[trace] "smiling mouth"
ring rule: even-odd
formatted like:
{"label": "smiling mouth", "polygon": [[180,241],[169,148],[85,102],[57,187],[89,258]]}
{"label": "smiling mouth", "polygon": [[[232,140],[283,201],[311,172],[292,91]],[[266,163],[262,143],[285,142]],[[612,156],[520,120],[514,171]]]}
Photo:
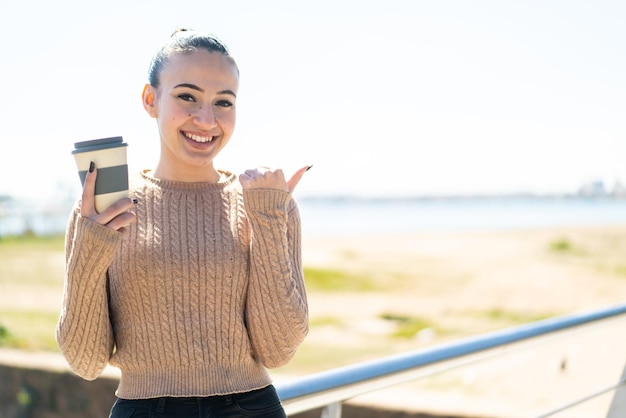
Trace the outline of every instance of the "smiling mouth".
{"label": "smiling mouth", "polygon": [[215,136],[204,136],[183,132],[183,135],[187,138],[196,142],[201,143],[206,143],[211,142],[217,137]]}

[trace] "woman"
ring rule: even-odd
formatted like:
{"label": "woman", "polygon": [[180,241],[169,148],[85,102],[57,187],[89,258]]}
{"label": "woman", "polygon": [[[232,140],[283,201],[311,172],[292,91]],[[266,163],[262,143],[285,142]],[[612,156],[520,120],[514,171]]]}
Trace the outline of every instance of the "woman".
{"label": "woman", "polygon": [[57,329],[57,341],[73,371],[87,380],[95,379],[109,363],[121,369],[121,378],[110,417],[286,417],[266,369],[287,364],[308,332],[308,312],[301,262],[300,217],[291,193],[309,166],[301,168],[287,181],[281,170],[251,169],[238,176],[214,167],[214,159],[229,141],[234,131],[239,74],[236,64],[221,41],[196,31],[180,30],[155,54],[142,96],[144,109],[157,123],[160,139],[160,157],[154,169],[141,172],[128,197],[98,214],[94,207],[94,189],[97,167],[91,166],[84,183],[82,196],[71,216],[66,237],[66,274],[63,308]]}

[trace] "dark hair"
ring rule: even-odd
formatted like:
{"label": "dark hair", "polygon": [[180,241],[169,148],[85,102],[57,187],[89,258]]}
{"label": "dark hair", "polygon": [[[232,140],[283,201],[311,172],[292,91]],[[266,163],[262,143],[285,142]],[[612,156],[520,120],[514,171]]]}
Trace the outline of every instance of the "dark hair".
{"label": "dark hair", "polygon": [[217,38],[211,35],[190,29],[182,28],[176,30],[162,47],[157,52],[152,59],[149,68],[148,81],[154,87],[159,87],[161,71],[173,55],[180,54],[190,53],[200,49],[204,49],[209,52],[214,52],[219,53],[228,58],[232,61],[233,65],[237,66],[233,58],[231,57],[227,47]]}

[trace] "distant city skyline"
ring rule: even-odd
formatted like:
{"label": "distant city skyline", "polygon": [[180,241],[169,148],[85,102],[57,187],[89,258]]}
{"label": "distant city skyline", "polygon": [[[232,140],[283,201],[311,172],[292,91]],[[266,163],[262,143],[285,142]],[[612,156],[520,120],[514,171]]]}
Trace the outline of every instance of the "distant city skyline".
{"label": "distant city skyline", "polygon": [[577,193],[586,183],[626,181],[626,52],[626,2],[602,0],[592,2],[495,0],[418,2],[394,0],[388,2],[320,0],[314,3],[297,3],[284,0],[227,2],[190,1],[175,7],[163,0],[130,2],[114,0],[92,6],[76,0],[61,0],[52,3],[41,0],[27,3],[9,2],[0,3],[0,30],[7,59],[0,68],[3,90],[0,100],[3,150],[0,154],[0,195],[55,197],[59,190],[73,189],[79,184],[70,152],[75,141],[121,135],[129,144],[130,170],[151,167],[158,156],[158,131],[141,106],[140,97],[152,51],[177,27],[186,26],[215,33],[229,46],[241,70],[237,125],[234,138],[217,161],[217,166],[237,172],[261,164],[280,166],[288,173],[305,164],[314,164],[296,190],[301,195],[341,194],[366,196],[459,195],[520,193]]}
{"label": "distant city skyline", "polygon": [[[515,192],[504,192],[431,194],[419,193],[390,196],[380,195],[363,195],[358,193],[344,192],[321,192],[304,194],[304,198],[334,199],[351,198],[378,198],[386,200],[400,199],[443,198],[480,198],[533,197],[542,198],[565,197],[595,198],[600,197],[626,199],[626,182],[616,179],[608,182],[601,179],[597,179],[582,184],[573,191],[539,192],[525,191]],[[22,202],[27,201],[37,201],[41,204],[47,204],[52,199],[58,199],[59,203],[67,205],[73,203],[80,194],[80,189],[79,185],[59,182],[55,190],[54,197],[46,196],[42,197],[7,193],[0,193],[0,208],[14,201]]]}

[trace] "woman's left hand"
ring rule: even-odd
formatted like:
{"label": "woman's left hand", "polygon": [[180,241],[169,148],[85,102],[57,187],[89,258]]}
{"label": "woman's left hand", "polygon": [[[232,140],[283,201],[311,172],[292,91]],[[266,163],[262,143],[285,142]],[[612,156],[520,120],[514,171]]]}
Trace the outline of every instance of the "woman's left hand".
{"label": "woman's left hand", "polygon": [[275,189],[285,191],[291,193],[295,188],[304,174],[311,166],[307,165],[297,170],[289,180],[286,180],[283,171],[280,169],[272,169],[265,167],[257,169],[249,169],[239,176],[239,179],[243,189],[251,190],[252,189]]}

